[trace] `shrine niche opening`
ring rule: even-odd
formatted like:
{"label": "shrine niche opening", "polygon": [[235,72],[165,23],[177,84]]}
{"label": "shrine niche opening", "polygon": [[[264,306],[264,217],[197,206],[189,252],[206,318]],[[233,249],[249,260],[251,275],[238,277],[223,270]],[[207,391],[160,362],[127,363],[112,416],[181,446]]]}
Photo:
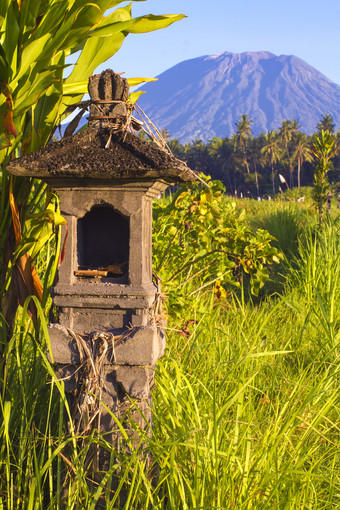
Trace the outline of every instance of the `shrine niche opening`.
{"label": "shrine niche opening", "polygon": [[127,283],[129,256],[129,242],[130,236],[129,219],[123,216],[112,207],[107,205],[95,206],[81,218],[77,220],[77,244],[78,270],[74,272],[77,277],[83,277],[119,278],[120,281],[124,276]]}

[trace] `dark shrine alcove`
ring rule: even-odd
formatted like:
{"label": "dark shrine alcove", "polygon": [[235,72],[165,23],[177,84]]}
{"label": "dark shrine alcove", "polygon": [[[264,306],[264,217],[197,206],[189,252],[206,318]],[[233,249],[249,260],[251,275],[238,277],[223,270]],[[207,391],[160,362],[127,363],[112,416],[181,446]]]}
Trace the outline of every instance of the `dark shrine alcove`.
{"label": "dark shrine alcove", "polygon": [[108,269],[108,276],[120,276],[123,274],[127,274],[129,258],[129,240],[130,236],[129,219],[125,217],[116,211],[110,206],[95,206],[81,218],[77,221],[77,242],[78,264],[79,269],[84,270],[93,270]]}

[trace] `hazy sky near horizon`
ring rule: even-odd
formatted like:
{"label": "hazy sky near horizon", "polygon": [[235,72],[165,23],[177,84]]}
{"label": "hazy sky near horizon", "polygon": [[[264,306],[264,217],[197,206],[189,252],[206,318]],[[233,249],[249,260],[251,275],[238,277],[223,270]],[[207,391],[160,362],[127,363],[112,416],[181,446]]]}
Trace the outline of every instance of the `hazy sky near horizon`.
{"label": "hazy sky near horizon", "polygon": [[132,12],[134,17],[146,14],[184,14],[188,17],[172,25],[166,29],[147,34],[136,35],[130,34],[117,54],[99,68],[97,72],[110,67],[117,72],[125,72],[124,77],[154,77],[181,61],[205,55],[215,55],[225,51],[239,53],[250,51],[269,51],[277,55],[294,55],[302,59],[340,86],[340,0],[149,0],[132,2]]}

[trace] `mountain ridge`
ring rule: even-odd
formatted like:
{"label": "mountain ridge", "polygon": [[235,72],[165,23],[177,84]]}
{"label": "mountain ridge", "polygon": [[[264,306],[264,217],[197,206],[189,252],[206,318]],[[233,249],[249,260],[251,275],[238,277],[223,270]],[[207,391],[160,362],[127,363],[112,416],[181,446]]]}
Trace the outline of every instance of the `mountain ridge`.
{"label": "mountain ridge", "polygon": [[314,132],[322,115],[330,114],[333,118],[336,127],[340,127],[340,87],[300,58],[293,55],[283,55],[277,56],[267,51],[237,53],[225,52],[216,55],[206,55],[183,61],[170,68],[158,76],[158,81],[149,83],[142,87],[147,93],[140,97],[139,104],[159,129],[167,129],[172,138],[178,138],[183,144],[197,138],[206,141],[216,136],[221,137],[231,136],[235,131],[235,123],[240,119],[242,114],[249,114],[253,121],[253,133],[256,137],[261,132],[278,128],[284,119],[292,120],[296,119],[307,134]]}

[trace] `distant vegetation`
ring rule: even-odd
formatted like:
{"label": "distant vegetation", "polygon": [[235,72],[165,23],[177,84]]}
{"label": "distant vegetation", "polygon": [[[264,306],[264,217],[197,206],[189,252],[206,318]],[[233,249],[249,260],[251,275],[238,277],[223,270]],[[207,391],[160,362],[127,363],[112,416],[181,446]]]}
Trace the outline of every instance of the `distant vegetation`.
{"label": "distant vegetation", "polygon": [[[236,132],[231,138],[213,138],[205,144],[200,140],[196,140],[182,146],[177,139],[168,140],[169,145],[176,156],[185,161],[194,170],[210,174],[215,179],[219,179],[224,183],[228,194],[255,198],[259,196],[269,195],[273,196],[281,190],[285,192],[289,188],[313,185],[314,180],[315,158],[313,154],[312,145],[315,135],[322,130],[329,132],[336,146],[340,144],[340,132],[334,133],[334,124],[331,115],[327,114],[322,117],[317,127],[318,132],[311,136],[305,135],[300,129],[296,120],[284,120],[277,130],[263,133],[257,137],[252,137],[252,119],[245,113],[236,124],[235,128]],[[338,151],[331,160],[328,170],[328,177],[331,185],[336,186],[339,181],[340,163],[340,155]],[[167,131],[163,131],[164,136],[168,136]]]}

